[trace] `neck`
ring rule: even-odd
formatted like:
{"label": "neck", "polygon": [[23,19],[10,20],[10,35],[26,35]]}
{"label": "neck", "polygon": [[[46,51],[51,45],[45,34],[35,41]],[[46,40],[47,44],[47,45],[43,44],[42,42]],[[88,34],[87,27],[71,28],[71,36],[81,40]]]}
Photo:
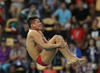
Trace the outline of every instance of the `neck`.
{"label": "neck", "polygon": [[92,44],[90,47],[94,47]]}

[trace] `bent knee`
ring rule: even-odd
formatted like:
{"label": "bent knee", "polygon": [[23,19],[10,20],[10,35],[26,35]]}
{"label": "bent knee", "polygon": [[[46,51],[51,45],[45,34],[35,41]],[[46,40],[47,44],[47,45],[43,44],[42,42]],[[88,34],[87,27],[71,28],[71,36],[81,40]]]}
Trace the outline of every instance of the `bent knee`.
{"label": "bent knee", "polygon": [[60,35],[54,35],[55,38],[64,38]]}
{"label": "bent knee", "polygon": [[62,36],[60,35],[56,35],[54,36],[56,40],[64,40]]}

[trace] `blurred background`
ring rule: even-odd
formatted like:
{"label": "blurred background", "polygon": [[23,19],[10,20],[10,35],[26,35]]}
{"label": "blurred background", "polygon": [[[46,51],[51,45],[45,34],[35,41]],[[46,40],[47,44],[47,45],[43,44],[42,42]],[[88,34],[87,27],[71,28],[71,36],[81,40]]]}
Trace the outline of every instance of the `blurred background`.
{"label": "blurred background", "polygon": [[[0,73],[100,73],[100,0],[0,0]],[[79,66],[77,67],[73,65],[67,65],[66,62],[67,61],[60,52],[57,53],[52,62],[48,67],[45,67],[37,65],[35,63],[30,57],[27,52],[25,48],[26,48],[25,41],[26,43],[26,37],[29,29],[27,23],[27,18],[31,16],[38,16],[41,21],[43,24],[43,30],[42,30],[45,36],[48,40],[53,37],[53,35],[57,34],[62,35],[66,42],[68,43],[69,47],[70,50],[73,55],[78,57],[80,58],[84,57],[87,61],[85,65]]]}

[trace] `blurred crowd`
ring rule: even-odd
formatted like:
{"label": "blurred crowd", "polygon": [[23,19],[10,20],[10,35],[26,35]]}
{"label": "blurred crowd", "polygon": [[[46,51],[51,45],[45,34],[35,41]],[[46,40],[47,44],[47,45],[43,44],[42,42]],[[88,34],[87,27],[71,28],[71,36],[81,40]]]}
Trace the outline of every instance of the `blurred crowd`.
{"label": "blurred crowd", "polygon": [[[99,12],[100,8],[100,0],[0,0],[0,73],[100,73],[100,25],[99,20],[100,19],[96,18],[100,16]],[[26,46],[25,44],[27,35],[29,28],[27,24],[27,19],[31,16],[38,16],[40,20],[43,24],[43,30],[42,30],[45,36],[48,40],[54,36],[55,34],[62,35],[65,40],[68,44],[69,45],[69,49],[73,55],[79,58],[80,58],[84,57],[87,61],[86,64],[77,67],[73,65],[67,65],[66,62],[67,61],[60,52],[57,53],[52,62],[49,66],[44,68],[36,65],[34,61],[31,59],[26,50]],[[98,5],[95,4],[99,4],[99,7],[95,7],[98,6]],[[99,8],[97,10],[96,12],[96,8]]]}

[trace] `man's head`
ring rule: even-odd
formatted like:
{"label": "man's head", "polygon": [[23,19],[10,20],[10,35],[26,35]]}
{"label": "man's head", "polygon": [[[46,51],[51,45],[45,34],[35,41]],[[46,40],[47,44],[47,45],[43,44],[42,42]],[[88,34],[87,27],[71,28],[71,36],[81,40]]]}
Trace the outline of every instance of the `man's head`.
{"label": "man's head", "polygon": [[75,23],[75,27],[76,29],[80,28],[80,26],[78,22]]}
{"label": "man's head", "polygon": [[77,7],[80,9],[84,9],[84,5],[82,1],[80,1],[77,3]]}
{"label": "man's head", "polygon": [[98,19],[94,19],[92,25],[93,28],[97,28],[98,22],[99,22]]}
{"label": "man's head", "polygon": [[36,5],[32,3],[31,5],[30,3],[29,9],[32,11],[36,10]]}
{"label": "man's head", "polygon": [[76,43],[73,41],[71,41],[70,44],[70,48],[74,50],[76,46]]}
{"label": "man's head", "polygon": [[28,24],[30,29],[37,30],[42,30],[42,24],[39,19],[38,17],[34,16],[35,17],[30,17],[28,20]]}
{"label": "man's head", "polygon": [[62,2],[64,3],[61,3],[61,7],[63,10],[66,9],[66,3]]}

